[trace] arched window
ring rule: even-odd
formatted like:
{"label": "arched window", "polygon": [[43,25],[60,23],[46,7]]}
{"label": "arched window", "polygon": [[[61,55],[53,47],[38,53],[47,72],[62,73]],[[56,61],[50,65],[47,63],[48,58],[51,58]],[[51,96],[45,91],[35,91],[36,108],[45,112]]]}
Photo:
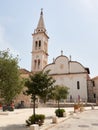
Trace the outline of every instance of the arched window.
{"label": "arched window", "polygon": [[40,67],[40,59],[38,59],[38,70]]}
{"label": "arched window", "polygon": [[80,84],[78,80],[77,82],[77,88],[79,91],[80,88]]}
{"label": "arched window", "polygon": [[37,50],[38,43],[39,42],[35,41],[35,50]]}
{"label": "arched window", "polygon": [[41,40],[39,40],[39,50],[41,47]]}
{"label": "arched window", "polygon": [[34,60],[34,69],[36,69],[36,66],[37,62],[38,61]]}

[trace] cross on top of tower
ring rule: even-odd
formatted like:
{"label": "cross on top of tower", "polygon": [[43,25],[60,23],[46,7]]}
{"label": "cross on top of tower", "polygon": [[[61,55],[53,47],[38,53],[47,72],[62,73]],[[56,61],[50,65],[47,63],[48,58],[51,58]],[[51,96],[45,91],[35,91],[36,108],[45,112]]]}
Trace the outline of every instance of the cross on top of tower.
{"label": "cross on top of tower", "polygon": [[41,8],[41,15],[43,15],[43,8]]}
{"label": "cross on top of tower", "polygon": [[61,50],[61,55],[63,55],[63,50]]}

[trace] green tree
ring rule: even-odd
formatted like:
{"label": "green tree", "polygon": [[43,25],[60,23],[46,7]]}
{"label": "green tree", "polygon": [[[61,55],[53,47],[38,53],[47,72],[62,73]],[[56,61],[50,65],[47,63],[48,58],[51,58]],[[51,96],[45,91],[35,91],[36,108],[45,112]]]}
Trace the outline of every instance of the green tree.
{"label": "green tree", "polygon": [[35,117],[35,103],[37,96],[43,99],[45,103],[48,94],[50,93],[53,88],[53,85],[55,81],[50,75],[49,77],[49,71],[44,72],[42,71],[40,72],[33,74],[35,75],[30,75],[29,79],[27,80],[25,85],[27,86],[27,91],[26,89],[25,94],[30,95],[31,95],[31,99],[32,99],[34,105],[33,106],[33,113]]}
{"label": "green tree", "polygon": [[13,58],[13,57],[9,52],[8,50],[4,51],[0,51],[0,97],[3,101],[6,104],[10,104],[14,99],[19,92],[20,94],[20,92],[22,88],[22,79],[21,81],[20,76],[18,62],[18,57]]}
{"label": "green tree", "polygon": [[68,94],[68,88],[65,86],[55,85],[54,89],[52,91],[51,98],[57,101],[58,103],[58,109],[60,109],[60,104],[59,104],[61,99],[66,99]]}

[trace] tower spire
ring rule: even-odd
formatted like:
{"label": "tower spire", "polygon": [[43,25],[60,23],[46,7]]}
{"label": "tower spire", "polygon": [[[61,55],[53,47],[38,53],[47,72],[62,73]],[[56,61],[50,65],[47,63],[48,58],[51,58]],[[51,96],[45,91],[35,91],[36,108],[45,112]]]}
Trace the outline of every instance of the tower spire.
{"label": "tower spire", "polygon": [[46,32],[46,30],[43,17],[43,8],[41,8],[40,18],[36,29],[36,32]]}

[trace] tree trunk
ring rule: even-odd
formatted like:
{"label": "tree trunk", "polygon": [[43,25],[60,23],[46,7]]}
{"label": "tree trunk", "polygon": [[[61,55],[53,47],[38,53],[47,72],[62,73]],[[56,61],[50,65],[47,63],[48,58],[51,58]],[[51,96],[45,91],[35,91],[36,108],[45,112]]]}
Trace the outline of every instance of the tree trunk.
{"label": "tree trunk", "polygon": [[36,99],[34,95],[33,100],[33,109],[34,121],[34,125],[35,123],[35,110],[36,104],[35,103]]}
{"label": "tree trunk", "polygon": [[59,99],[58,102],[58,109],[60,109]]}

